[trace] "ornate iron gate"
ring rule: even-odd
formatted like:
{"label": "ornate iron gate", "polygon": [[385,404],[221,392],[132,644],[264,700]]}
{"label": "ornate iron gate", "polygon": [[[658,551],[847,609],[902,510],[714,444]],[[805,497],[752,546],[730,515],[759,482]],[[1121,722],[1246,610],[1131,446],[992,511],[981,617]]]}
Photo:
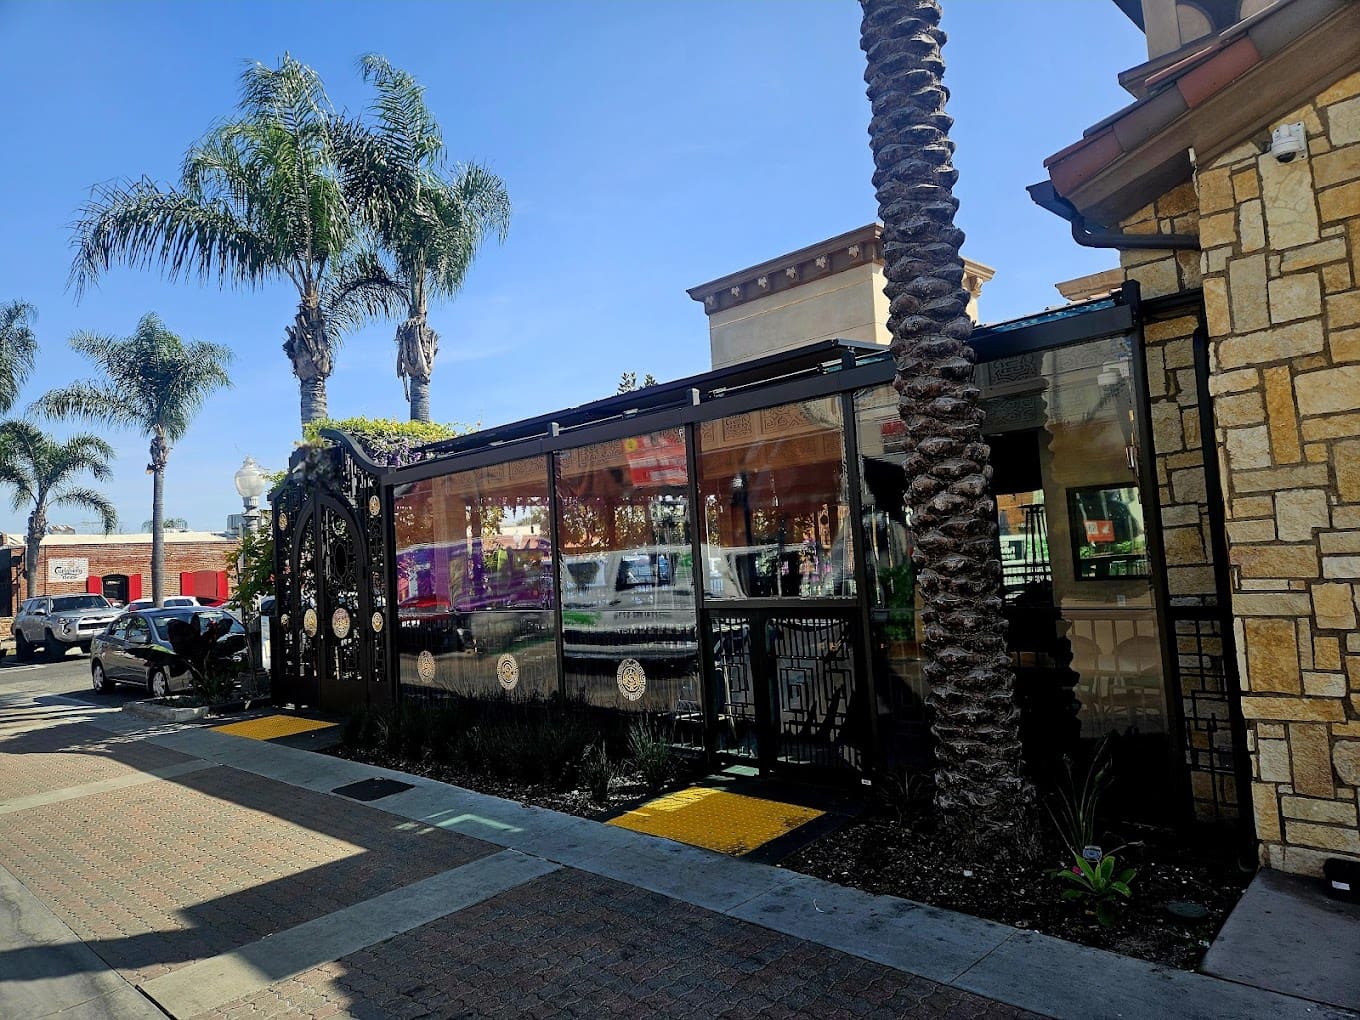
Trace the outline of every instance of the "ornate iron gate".
{"label": "ornate iron gate", "polygon": [[849,609],[783,610],[724,608],[706,611],[708,636],[713,664],[711,677],[716,750],[724,759],[754,761],[764,769],[799,768],[834,770],[865,767],[866,713],[855,663],[858,647],[855,611]]}
{"label": "ornate iron gate", "polygon": [[337,434],[326,434],[339,445],[298,455],[285,482],[273,495],[278,642],[274,680],[276,700],[338,712],[387,704],[392,700],[390,661],[391,610],[387,572],[387,518],[380,469]]}

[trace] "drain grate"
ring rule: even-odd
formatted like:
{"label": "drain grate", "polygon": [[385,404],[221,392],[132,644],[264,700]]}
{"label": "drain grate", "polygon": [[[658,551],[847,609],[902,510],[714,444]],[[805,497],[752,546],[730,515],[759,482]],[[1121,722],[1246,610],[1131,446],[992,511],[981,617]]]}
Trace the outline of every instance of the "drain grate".
{"label": "drain grate", "polygon": [[385,778],[372,778],[335,788],[330,792],[360,801],[370,802],[414,788],[412,784]]}

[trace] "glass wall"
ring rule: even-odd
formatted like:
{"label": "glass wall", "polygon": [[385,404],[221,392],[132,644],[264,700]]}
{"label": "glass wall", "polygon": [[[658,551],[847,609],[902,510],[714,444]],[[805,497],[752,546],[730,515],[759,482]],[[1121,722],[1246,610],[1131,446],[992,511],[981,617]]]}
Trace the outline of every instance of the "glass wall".
{"label": "glass wall", "polygon": [[[702,717],[696,624],[692,527],[685,432],[677,428],[562,451],[557,460],[559,563],[567,694],[583,696],[593,704],[623,709],[661,712],[702,735]],[[677,733],[677,738],[688,743],[697,736]]]}
{"label": "glass wall", "polygon": [[848,524],[843,426],[839,399],[833,396],[763,409],[706,422],[700,425],[699,490],[704,509],[703,538],[706,560],[706,599],[852,597],[856,590],[851,529]]}
{"label": "glass wall", "polygon": [[404,688],[433,689],[483,695],[507,692],[515,696],[546,696],[558,690],[546,459],[534,458],[453,474],[397,487],[395,505],[400,674]]}
{"label": "glass wall", "polygon": [[1037,768],[1057,768],[1056,757],[1112,734],[1119,754],[1140,759],[1135,767],[1148,777],[1148,788],[1160,790],[1169,757],[1165,683],[1158,621],[1147,553],[1147,527],[1140,492],[1137,410],[1131,369],[1132,341],[1116,336],[1049,351],[1022,354],[978,366],[993,461],[1010,642],[1019,669],[1019,696],[1027,728],[1027,753]]}
{"label": "glass wall", "polygon": [[855,393],[855,416],[860,459],[861,501],[863,512],[860,534],[865,548],[867,597],[869,601],[877,734],[890,767],[918,769],[929,766],[931,746],[925,699],[927,687],[922,674],[921,625],[912,559],[912,536],[904,501],[906,485],[903,444],[904,425],[898,412],[898,395],[890,383]]}

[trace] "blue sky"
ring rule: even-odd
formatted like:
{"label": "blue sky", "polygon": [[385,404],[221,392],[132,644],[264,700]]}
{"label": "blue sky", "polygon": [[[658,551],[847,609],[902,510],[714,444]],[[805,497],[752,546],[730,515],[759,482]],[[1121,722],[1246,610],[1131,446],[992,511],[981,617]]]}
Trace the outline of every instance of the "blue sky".
{"label": "blue sky", "polygon": [[[186,147],[234,107],[238,74],[248,58],[273,63],[285,50],[319,70],[336,105],[357,110],[367,101],[356,58],[375,50],[421,79],[454,157],[485,162],[506,181],[515,209],[508,241],[485,249],[459,298],[430,310],[442,341],[431,393],[435,419],[494,425],[608,395],[625,369],[672,379],[708,368],[706,317],[684,289],[875,219],[857,4],[824,0],[691,0],[552,2],[76,2],[0,0],[1,95],[5,96],[6,158],[0,161],[0,300],[22,298],[38,305],[42,363],[22,402],[88,371],[65,342],[79,328],[127,336],[141,315],[153,309],[181,336],[223,342],[236,350],[235,389],[214,398],[170,458],[166,513],[215,530],[239,507],[231,477],[246,453],[270,468],[284,467],[298,431],[298,388],[280,346],[296,302],[287,284],[246,292],[165,282],[153,272],[116,269],[78,304],[67,288],[71,222],[93,183],[132,175],[173,180]],[[1142,34],[1107,0],[946,0],[944,27],[966,255],[997,268],[982,298],[982,318],[995,322],[1060,302],[1053,283],[1115,265],[1114,253],[1077,248],[1061,221],[1031,205],[1023,186],[1043,178],[1042,160],[1129,100],[1114,76],[1145,58]],[[347,337],[328,389],[333,416],[406,417],[388,322]],[[128,531],[151,516],[144,438],[113,434],[120,455],[108,490]],[[0,531],[22,531],[24,517],[0,502]],[[52,520],[79,525],[86,515],[72,510]]]}

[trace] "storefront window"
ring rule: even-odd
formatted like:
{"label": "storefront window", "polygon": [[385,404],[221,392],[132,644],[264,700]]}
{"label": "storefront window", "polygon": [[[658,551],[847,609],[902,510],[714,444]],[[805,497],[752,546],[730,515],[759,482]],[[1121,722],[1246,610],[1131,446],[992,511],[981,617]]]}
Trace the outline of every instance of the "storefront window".
{"label": "storefront window", "polygon": [[705,598],[711,599],[852,597],[855,593],[852,536],[848,523],[843,426],[838,398],[828,397],[758,410],[707,422],[700,427],[699,486],[704,509]]}
{"label": "storefront window", "polygon": [[685,434],[679,428],[564,451],[558,456],[559,564],[567,693],[603,706],[663,713],[675,723],[678,742],[702,741],[702,719],[694,595],[694,568]]}
{"label": "storefront window", "polygon": [[546,696],[558,690],[546,460],[532,458],[399,486],[396,493],[397,585],[401,682],[408,689],[432,689],[477,695]]}

